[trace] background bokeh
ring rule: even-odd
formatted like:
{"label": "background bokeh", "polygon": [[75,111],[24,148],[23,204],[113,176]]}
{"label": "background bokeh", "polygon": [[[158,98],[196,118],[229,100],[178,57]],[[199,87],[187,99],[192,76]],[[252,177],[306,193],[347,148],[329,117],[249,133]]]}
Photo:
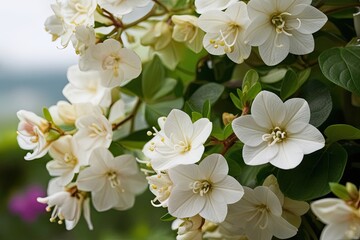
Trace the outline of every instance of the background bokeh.
{"label": "background bokeh", "polygon": [[40,115],[44,106],[48,107],[63,99],[62,90],[67,82],[66,75],[67,68],[77,62],[77,57],[74,53],[72,47],[62,49],[57,42],[51,42],[51,37],[44,29],[44,20],[52,14],[48,0],[20,0],[2,2],[0,10],[1,33],[0,42],[0,239],[134,239],[175,239],[168,223],[161,222],[159,218],[165,213],[164,209],[157,209],[151,206],[150,201],[153,197],[148,191],[137,199],[135,207],[128,211],[121,212],[113,210],[98,214],[93,208],[91,213],[94,226],[94,231],[89,231],[83,217],[73,231],[66,231],[64,226],[49,222],[50,214],[45,212],[45,205],[39,210],[34,200],[37,195],[44,194],[50,177],[45,169],[46,159],[39,159],[29,162],[23,159],[26,152],[19,149],[16,140],[16,130],[18,122],[16,112],[21,109],[32,111]]}

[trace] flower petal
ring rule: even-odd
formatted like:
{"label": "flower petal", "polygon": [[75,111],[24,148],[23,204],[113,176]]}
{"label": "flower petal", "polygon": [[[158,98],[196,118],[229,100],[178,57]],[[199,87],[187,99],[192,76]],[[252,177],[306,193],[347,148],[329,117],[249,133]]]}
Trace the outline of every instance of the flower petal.
{"label": "flower petal", "polygon": [[302,150],[299,145],[295,143],[292,141],[287,141],[286,139],[286,142],[276,144],[280,146],[277,154],[270,162],[271,164],[281,169],[290,169],[294,168],[299,165],[302,160],[304,155]]}
{"label": "flower petal", "polygon": [[271,161],[276,155],[279,150],[279,148],[276,144],[272,146],[268,146],[268,145],[267,141],[255,147],[247,146],[249,145],[244,145],[243,150],[243,156],[244,160],[247,165],[259,165],[267,163]]}
{"label": "flower petal", "polygon": [[185,142],[192,136],[193,132],[193,125],[190,118],[186,113],[182,111],[177,109],[173,109],[169,114],[166,120],[164,127],[164,131],[165,133],[168,137],[176,139],[175,141],[183,141]]}
{"label": "flower petal", "polygon": [[323,223],[328,224],[336,224],[336,225],[342,222],[346,222],[349,217],[352,213],[352,210],[343,200],[334,198],[324,198],[326,199],[321,199],[311,203],[311,209],[313,212]]}
{"label": "flower petal", "polygon": [[286,113],[286,108],[284,104],[279,97],[275,94],[271,92],[267,91],[261,91],[256,97],[253,102],[251,109],[251,114],[256,123],[260,126],[267,129],[269,131],[275,127],[280,126],[285,117]]}
{"label": "flower petal", "polygon": [[[288,23],[294,26],[297,30],[298,31],[304,34],[311,34],[321,29],[327,21],[327,16],[319,10],[311,5],[307,5],[302,12],[297,15],[292,16],[293,19],[291,23],[290,22]],[[294,21],[297,21],[296,18],[300,18],[301,24],[298,28],[299,24]],[[302,7],[300,4],[298,7]]]}
{"label": "flower petal", "polygon": [[274,236],[280,239],[287,239],[296,235],[298,229],[285,220],[284,218],[280,217],[276,217],[270,214],[269,219],[270,217],[269,222],[271,222],[271,228]]}
{"label": "flower petal", "polygon": [[246,116],[241,116],[237,118],[232,121],[232,126],[233,130],[236,135],[243,143],[252,147],[255,147],[264,142],[262,139],[262,136],[267,133],[268,133],[270,129],[265,128],[258,125],[253,118],[253,116],[249,115],[244,115]]}
{"label": "flower petal", "polygon": [[275,31],[271,31],[270,35],[264,43],[264,44],[259,46],[259,53],[261,57],[265,64],[269,66],[273,66],[279,63],[285,59],[289,52],[290,44],[289,37],[286,35],[282,33],[276,33]]}
{"label": "flower petal", "polygon": [[267,39],[271,36],[272,32],[275,32],[274,28],[270,23],[267,15],[260,15],[258,16],[252,20],[250,24],[247,28],[244,35],[245,37],[245,42],[252,46],[259,46],[264,44]]}
{"label": "flower petal", "polygon": [[288,100],[284,103],[286,108],[286,115],[284,119],[283,124],[284,128],[288,123],[294,122],[298,122],[309,123],[310,119],[310,109],[308,104],[305,99],[295,98],[293,98]]}
{"label": "flower petal", "polygon": [[228,176],[227,176],[220,182],[214,183],[212,187],[214,188],[211,194],[213,198],[217,201],[224,202],[227,204],[232,204],[240,200],[244,194],[244,192],[243,188],[240,184],[235,178]]}
{"label": "flower petal", "polygon": [[191,143],[192,147],[196,147],[205,143],[209,136],[212,130],[212,124],[209,120],[205,118],[202,118],[198,120],[193,124],[193,131],[191,139]]}
{"label": "flower petal", "polygon": [[219,223],[224,221],[227,214],[228,208],[227,210],[227,205],[222,202],[218,202],[210,196],[207,195],[207,199],[204,208],[200,211],[199,215],[205,219],[215,223]]}
{"label": "flower petal", "polygon": [[292,36],[288,39],[290,39],[290,47],[289,52],[293,54],[300,55],[302,55],[310,53],[314,51],[314,45],[315,45],[313,36],[310,34],[303,34],[297,31],[292,31]]}
{"label": "flower petal", "polygon": [[292,143],[297,145],[302,150],[304,154],[308,154],[316,151],[324,147],[325,143],[325,140],[323,136],[318,129],[313,126],[307,123],[306,127],[299,132],[297,133],[289,133],[289,135],[287,139],[287,143]]}
{"label": "flower petal", "polygon": [[345,235],[345,233],[349,230],[350,226],[349,227],[349,222],[345,221],[343,222],[339,222],[335,224],[330,224],[326,226],[325,227],[322,232],[320,238],[320,240],[331,240],[344,239],[348,239]]}
{"label": "flower petal", "polygon": [[193,193],[191,190],[187,191],[176,190],[176,188],[174,188],[171,193],[168,202],[168,207],[169,213],[173,216],[180,218],[185,218],[194,216],[199,213],[203,208],[207,199],[204,197],[199,197],[199,195]]}
{"label": "flower petal", "polygon": [[227,176],[229,169],[228,165],[224,157],[220,154],[212,154],[210,155],[204,159],[202,161],[199,166],[199,171],[202,176],[198,176],[198,178],[202,177],[200,178],[210,179],[211,182],[215,183],[219,181],[221,181]]}
{"label": "flower petal", "polygon": [[227,26],[232,20],[228,15],[221,11],[216,10],[212,10],[205,13],[200,16],[198,20],[198,26],[204,31],[208,33],[218,33],[222,29],[226,29]]}

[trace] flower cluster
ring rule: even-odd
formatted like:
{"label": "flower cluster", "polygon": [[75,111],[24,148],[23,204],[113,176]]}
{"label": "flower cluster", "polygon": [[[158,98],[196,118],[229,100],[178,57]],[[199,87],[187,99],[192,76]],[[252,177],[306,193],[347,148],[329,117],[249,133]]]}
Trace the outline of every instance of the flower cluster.
{"label": "flower cluster", "polygon": [[[177,231],[177,239],[238,239],[263,240],[291,238],[310,224],[304,216],[310,208],[307,202],[330,193],[328,182],[339,182],[346,165],[346,150],[336,141],[360,139],[360,130],[341,125],[330,126],[325,130],[326,140],[317,128],[326,122],[332,108],[332,98],[326,85],[316,80],[321,76],[320,70],[311,67],[317,64],[314,34],[328,22],[324,10],[309,0],[199,0],[189,1],[133,0],[59,0],[51,6],[54,12],[45,22],[46,30],[66,48],[71,42],[79,59],[78,65],[70,66],[67,73],[68,83],[62,91],[67,100],[45,109],[43,117],[24,110],[19,111],[18,140],[20,147],[30,151],[25,157],[26,161],[41,158],[48,153],[52,159],[45,165],[51,177],[47,197],[39,197],[37,201],[48,205],[47,210],[52,212],[51,221],[64,222],[68,230],[74,228],[82,213],[91,230],[90,202],[99,213],[110,209],[127,210],[134,205],[135,197],[147,188],[154,194],[152,206],[166,208],[168,213],[163,218],[174,220],[171,228]],[[351,185],[348,190],[340,189],[336,193],[349,192],[339,200],[317,200],[310,205],[312,210],[326,226],[321,239],[360,238],[359,191]],[[347,81],[358,73],[353,63],[344,62],[347,72],[339,71],[339,76],[333,76],[340,67],[334,63],[330,64],[320,58],[321,70],[340,86],[347,82],[345,89],[351,88],[354,81]],[[339,61],[346,55],[358,59],[358,49],[354,47],[351,53],[340,54]]]}

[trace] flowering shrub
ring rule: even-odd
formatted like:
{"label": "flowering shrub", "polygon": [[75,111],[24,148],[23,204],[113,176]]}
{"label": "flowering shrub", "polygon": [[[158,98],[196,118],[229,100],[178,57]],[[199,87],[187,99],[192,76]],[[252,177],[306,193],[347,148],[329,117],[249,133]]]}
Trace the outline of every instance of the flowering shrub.
{"label": "flowering shrub", "polygon": [[[43,109],[43,117],[24,110],[19,111],[18,142],[20,147],[30,152],[24,158],[29,161],[41,158],[48,153],[54,159],[45,164],[51,178],[48,189],[48,196],[39,196],[38,202],[47,204],[46,211],[52,211],[51,222],[65,223],[67,230],[73,229],[83,214],[89,229],[93,229],[90,213],[91,204],[99,213],[110,209],[127,210],[133,206],[136,197],[148,188],[155,195],[151,205],[169,210],[160,220],[173,221],[172,228],[177,231],[177,239],[273,239],[285,239],[297,236],[302,239],[316,239],[318,234],[323,239],[360,239],[359,189],[351,182],[341,186],[340,181],[358,168],[358,154],[360,91],[360,51],[358,38],[360,26],[359,14],[351,15],[360,4],[357,0],[334,1],[330,0],[137,0],[59,0],[51,6],[54,14],[45,21],[45,28],[63,48],[71,43],[79,59],[78,65],[69,67],[67,75],[69,82],[62,91],[67,100]],[[332,192],[339,198],[319,199]],[[327,225],[322,233],[319,220]]]}

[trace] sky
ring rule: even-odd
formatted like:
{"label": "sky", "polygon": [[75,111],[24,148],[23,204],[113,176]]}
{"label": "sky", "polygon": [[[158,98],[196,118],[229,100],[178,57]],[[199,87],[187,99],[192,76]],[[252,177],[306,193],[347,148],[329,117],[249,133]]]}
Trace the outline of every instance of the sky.
{"label": "sky", "polygon": [[46,32],[44,28],[44,23],[47,17],[53,14],[49,4],[53,1],[45,0],[18,0],[14,1],[2,1],[0,11],[1,32],[0,45],[0,69],[4,69],[16,71],[24,71],[31,70],[36,71],[40,70],[65,68],[70,65],[76,62],[77,57],[71,48],[63,49],[59,49],[59,42],[51,42],[51,35]]}

